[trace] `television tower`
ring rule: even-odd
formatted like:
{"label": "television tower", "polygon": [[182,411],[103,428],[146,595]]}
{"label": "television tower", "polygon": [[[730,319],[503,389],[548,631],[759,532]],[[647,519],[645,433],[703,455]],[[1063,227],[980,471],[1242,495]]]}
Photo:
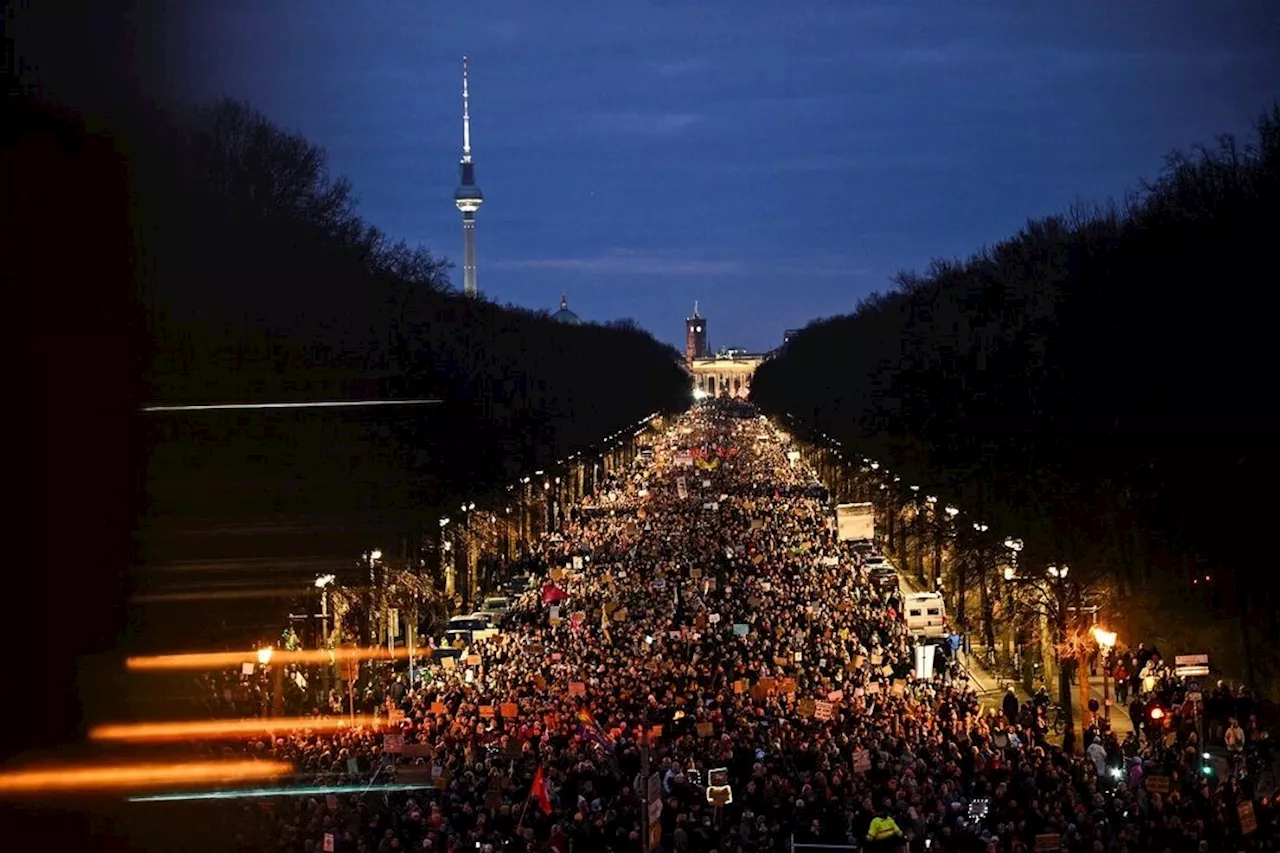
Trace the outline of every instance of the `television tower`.
{"label": "television tower", "polygon": [[464,249],[463,288],[465,296],[476,296],[477,292],[474,235],[475,213],[483,204],[483,194],[475,182],[474,167],[471,154],[467,58],[463,56],[463,154],[460,163],[460,181],[454,195],[456,206],[463,216]]}

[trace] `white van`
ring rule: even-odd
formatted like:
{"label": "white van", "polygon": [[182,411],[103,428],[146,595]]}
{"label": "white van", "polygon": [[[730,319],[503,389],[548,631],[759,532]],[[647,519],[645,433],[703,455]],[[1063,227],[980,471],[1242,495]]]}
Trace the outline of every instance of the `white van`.
{"label": "white van", "polygon": [[945,605],[942,594],[922,592],[904,595],[904,608],[908,634],[913,637],[940,638],[947,636]]}
{"label": "white van", "polygon": [[456,616],[450,619],[445,632],[445,640],[450,644],[460,639],[467,645],[496,636],[499,632],[492,625],[489,619],[479,614],[472,614],[464,616]]}

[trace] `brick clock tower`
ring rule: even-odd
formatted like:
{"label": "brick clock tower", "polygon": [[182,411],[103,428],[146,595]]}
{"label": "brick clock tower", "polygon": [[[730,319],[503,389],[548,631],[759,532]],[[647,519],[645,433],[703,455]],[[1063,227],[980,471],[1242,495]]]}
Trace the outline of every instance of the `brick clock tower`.
{"label": "brick clock tower", "polygon": [[695,359],[709,357],[708,338],[706,320],[699,314],[697,302],[695,302],[693,315],[686,319],[686,347],[685,354],[687,366],[691,367]]}

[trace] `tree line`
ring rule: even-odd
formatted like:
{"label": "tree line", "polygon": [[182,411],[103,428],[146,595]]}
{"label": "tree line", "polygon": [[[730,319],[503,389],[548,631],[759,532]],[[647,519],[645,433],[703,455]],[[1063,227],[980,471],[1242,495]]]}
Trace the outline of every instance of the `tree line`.
{"label": "tree line", "polygon": [[1275,685],[1280,581],[1271,567],[1269,531],[1276,515],[1277,419],[1272,390],[1275,242],[1280,213],[1280,107],[1270,109],[1246,144],[1228,136],[1168,158],[1163,172],[1120,203],[1075,206],[1066,213],[1030,221],[1019,233],[964,260],[934,260],[924,272],[900,272],[891,291],[868,296],[852,314],[814,321],[755,374],[752,398],[771,413],[791,413],[802,428],[838,439],[857,455],[880,461],[902,479],[887,483],[899,506],[910,507],[921,499],[906,488],[914,483],[1000,535],[1023,539],[1022,565],[1064,564],[1114,584],[1115,620],[1130,643],[1159,636],[1186,652],[1206,652],[1256,685]]}
{"label": "tree line", "polygon": [[145,157],[136,158],[142,192],[143,316],[147,318],[149,396],[158,401],[315,398],[326,395],[386,395],[443,399],[443,408],[396,434],[409,468],[421,459],[444,492],[475,489],[552,462],[654,412],[685,406],[689,387],[674,350],[628,323],[563,325],[538,312],[462,296],[449,282],[449,261],[391,238],[359,216],[352,185],[328,172],[324,150],[241,102],[224,101],[166,116]]}

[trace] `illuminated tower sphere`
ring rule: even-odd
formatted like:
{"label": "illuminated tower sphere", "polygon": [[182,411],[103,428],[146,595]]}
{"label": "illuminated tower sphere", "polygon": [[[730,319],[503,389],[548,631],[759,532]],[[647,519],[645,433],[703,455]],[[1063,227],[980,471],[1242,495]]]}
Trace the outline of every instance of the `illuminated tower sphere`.
{"label": "illuminated tower sphere", "polygon": [[474,297],[477,293],[474,234],[475,214],[483,204],[483,195],[475,180],[470,141],[468,72],[466,56],[463,60],[463,154],[460,164],[460,181],[454,195],[455,204],[463,216],[464,250],[463,282],[465,295]]}
{"label": "illuminated tower sphere", "polygon": [[686,319],[686,361],[690,366],[695,359],[708,357],[709,353],[707,327],[705,319],[699,314],[697,302],[695,302],[693,315]]}

